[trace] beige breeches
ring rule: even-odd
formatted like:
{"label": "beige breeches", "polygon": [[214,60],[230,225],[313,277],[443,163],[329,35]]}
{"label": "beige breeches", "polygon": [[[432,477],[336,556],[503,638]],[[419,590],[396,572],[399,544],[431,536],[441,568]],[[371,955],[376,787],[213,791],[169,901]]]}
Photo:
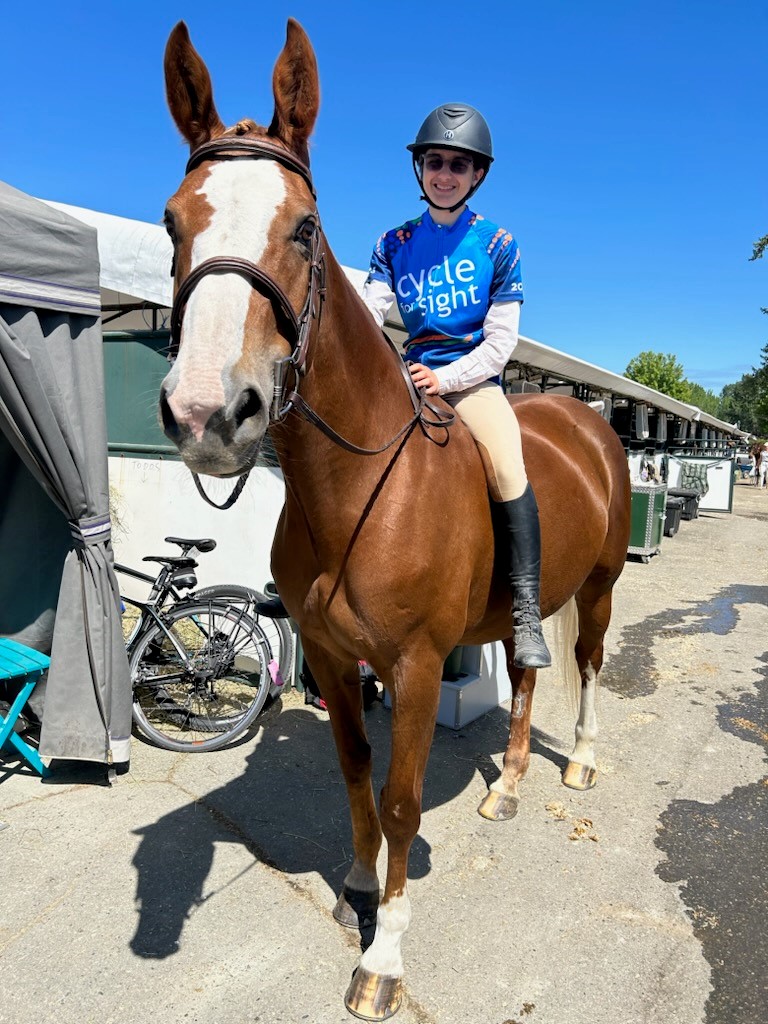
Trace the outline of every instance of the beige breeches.
{"label": "beige breeches", "polygon": [[444,399],[451,405],[469,430],[479,448],[485,468],[490,493],[494,501],[507,501],[520,498],[528,483],[523,458],[520,429],[517,419],[500,386],[490,382],[484,382],[465,391],[444,395]]}

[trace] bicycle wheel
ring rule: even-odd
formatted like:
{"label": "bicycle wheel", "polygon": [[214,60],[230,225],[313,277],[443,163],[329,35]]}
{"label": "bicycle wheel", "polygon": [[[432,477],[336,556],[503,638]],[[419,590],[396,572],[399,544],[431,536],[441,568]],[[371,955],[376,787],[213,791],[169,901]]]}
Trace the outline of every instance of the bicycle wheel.
{"label": "bicycle wheel", "polygon": [[255,621],[266,637],[272,654],[277,663],[280,677],[286,683],[290,680],[293,667],[293,635],[287,619],[273,619],[257,615],[253,610],[254,602],[266,600],[265,595],[248,587],[224,584],[211,586],[195,592],[195,599],[214,600],[220,604],[232,603],[236,605],[246,602],[246,611]]}
{"label": "bicycle wheel", "polygon": [[161,615],[162,626],[156,621],[138,638],[130,655],[130,666],[133,689],[133,719],[142,734],[162,748],[175,751],[200,752],[218,749],[232,742],[248,728],[261,710],[268,696],[271,680],[268,668],[268,643],[262,631],[245,612],[243,605],[219,605],[209,600],[177,605]]}

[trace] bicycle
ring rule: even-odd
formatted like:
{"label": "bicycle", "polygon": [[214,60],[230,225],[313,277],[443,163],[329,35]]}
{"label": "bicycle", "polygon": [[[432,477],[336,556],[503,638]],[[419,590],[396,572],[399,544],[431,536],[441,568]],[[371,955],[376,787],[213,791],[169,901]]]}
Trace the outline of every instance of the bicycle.
{"label": "bicycle", "polygon": [[146,602],[123,596],[123,628],[133,688],[133,719],[138,731],[161,748],[175,751],[198,752],[215,750],[228,745],[247,730],[270,698],[278,694],[291,669],[293,639],[286,622],[258,617],[254,604],[265,596],[250,588],[236,585],[218,585],[197,590],[196,556],[214,550],[215,540],[167,537],[165,541],[181,546],[181,556],[147,556],[142,560],[160,562],[161,568],[155,577],[116,562],[116,571],[151,585]]}

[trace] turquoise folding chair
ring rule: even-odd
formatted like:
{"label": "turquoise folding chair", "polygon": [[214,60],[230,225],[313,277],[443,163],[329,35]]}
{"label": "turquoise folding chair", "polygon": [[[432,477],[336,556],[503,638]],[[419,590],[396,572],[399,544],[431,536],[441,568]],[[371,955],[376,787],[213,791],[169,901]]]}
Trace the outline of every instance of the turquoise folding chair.
{"label": "turquoise folding chair", "polygon": [[9,712],[4,716],[0,712],[0,748],[8,741],[34,769],[44,776],[49,775],[49,770],[43,763],[37,750],[24,741],[14,730],[14,725],[40,677],[50,664],[50,657],[9,639],[0,639],[0,680],[6,680],[20,684],[20,691],[11,704]]}

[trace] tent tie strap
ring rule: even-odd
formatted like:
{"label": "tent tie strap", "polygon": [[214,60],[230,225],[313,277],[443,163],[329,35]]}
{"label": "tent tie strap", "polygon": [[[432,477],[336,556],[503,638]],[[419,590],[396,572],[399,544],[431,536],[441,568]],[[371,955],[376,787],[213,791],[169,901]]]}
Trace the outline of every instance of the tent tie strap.
{"label": "tent tie strap", "polygon": [[111,522],[109,514],[83,518],[76,520],[70,520],[68,523],[73,540],[78,547],[83,548],[97,545],[110,540],[111,536]]}

